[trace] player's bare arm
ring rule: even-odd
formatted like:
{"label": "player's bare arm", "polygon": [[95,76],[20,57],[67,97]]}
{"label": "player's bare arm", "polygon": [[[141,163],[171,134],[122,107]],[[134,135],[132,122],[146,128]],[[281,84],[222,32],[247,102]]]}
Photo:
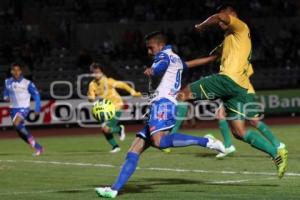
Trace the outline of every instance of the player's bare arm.
{"label": "player's bare arm", "polygon": [[230,24],[230,18],[228,14],[224,13],[219,13],[211,16],[201,23],[200,24],[196,24],[195,27],[198,31],[202,31],[204,30],[208,27],[212,25],[218,25],[216,24],[223,26],[221,25],[226,25],[226,26]]}
{"label": "player's bare arm", "polygon": [[187,68],[192,68],[205,65],[215,61],[215,60],[219,57],[215,55],[211,55],[206,57],[194,59],[186,62],[186,65],[189,67]]}
{"label": "player's bare arm", "polygon": [[208,64],[215,61],[221,57],[222,44],[213,49],[209,54],[209,56],[195,59],[187,61],[186,64],[188,68],[191,68],[200,66]]}
{"label": "player's bare arm", "polygon": [[217,56],[218,58],[221,57],[222,53],[223,43],[221,44],[220,45],[216,47],[212,50],[211,51],[209,54],[210,56],[213,55]]}
{"label": "player's bare arm", "polygon": [[130,93],[131,96],[137,97],[141,96],[141,93],[137,91],[128,84],[126,82],[120,81],[113,81],[113,87],[127,91],[129,93]]}

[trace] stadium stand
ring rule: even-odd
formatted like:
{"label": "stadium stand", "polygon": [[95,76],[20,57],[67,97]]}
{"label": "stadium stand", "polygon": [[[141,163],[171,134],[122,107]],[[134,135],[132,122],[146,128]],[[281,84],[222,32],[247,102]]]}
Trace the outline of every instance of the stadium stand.
{"label": "stadium stand", "polygon": [[[2,42],[0,46],[0,76],[2,81],[7,76],[9,65],[14,60],[23,62],[26,66],[25,75],[35,81],[44,99],[50,99],[50,85],[52,81],[59,80],[70,81],[76,87],[77,75],[90,72],[88,66],[93,60],[97,60],[104,64],[106,72],[120,79],[133,81],[139,90],[147,91],[147,83],[142,74],[143,69],[148,65],[148,59],[143,47],[143,36],[147,29],[141,29],[142,25],[162,30],[167,33],[170,43],[174,45],[174,49],[187,60],[193,58],[206,55],[223,38],[218,32],[208,35],[202,35],[195,32],[192,28],[195,22],[213,13],[218,1],[206,0],[205,3],[195,0],[191,0],[188,5],[181,1],[172,0],[167,2],[156,0],[150,2],[145,0],[60,0],[54,1],[38,0],[17,1],[3,0],[0,4],[0,37]],[[300,86],[300,48],[299,25],[286,25],[285,21],[294,22],[288,24],[298,24],[300,15],[299,10],[300,1],[292,0],[287,1],[279,0],[272,0],[272,4],[261,0],[247,1],[239,1],[235,2],[243,14],[243,18],[249,21],[254,46],[253,59],[255,74],[252,78],[255,88],[260,89],[295,88]],[[219,67],[215,64],[210,66],[190,71],[189,75],[191,80],[212,73]],[[68,94],[68,87],[59,86],[58,94]],[[250,13],[255,13],[255,17],[249,18]],[[3,81],[0,82],[0,90],[2,91]],[[279,10],[274,15],[273,9]],[[133,21],[136,26],[131,26]],[[264,21],[260,20],[264,16]],[[76,92],[73,97],[77,96]]]}

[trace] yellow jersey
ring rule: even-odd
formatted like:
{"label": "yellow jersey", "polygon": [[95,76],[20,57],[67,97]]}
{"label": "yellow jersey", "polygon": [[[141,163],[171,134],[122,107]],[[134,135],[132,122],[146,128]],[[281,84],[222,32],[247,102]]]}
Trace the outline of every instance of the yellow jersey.
{"label": "yellow jersey", "polygon": [[242,21],[236,17],[230,16],[229,30],[225,33],[225,38],[222,45],[222,52],[220,70],[220,74],[226,75],[239,85],[244,88],[248,89],[250,83],[249,78],[248,72],[248,68],[251,67],[250,61],[251,55],[251,47],[252,49],[251,43],[250,32],[248,26]]}
{"label": "yellow jersey", "polygon": [[117,88],[125,90],[131,94],[134,94],[136,91],[127,84],[125,82],[114,80],[116,79],[105,77],[107,76],[103,76],[98,80],[95,79],[89,83],[88,93],[87,95],[89,100],[94,100],[98,97],[103,98],[109,100],[113,103],[115,104],[117,110],[121,109],[123,105],[123,101],[116,89]]}
{"label": "yellow jersey", "polygon": [[[247,93],[254,94],[255,94],[255,91],[253,86],[250,81],[249,79],[249,84],[249,85]],[[254,72],[252,65],[250,63],[250,65],[247,72],[248,76],[248,78],[251,78],[250,77]]]}
{"label": "yellow jersey", "polygon": [[253,86],[250,82],[249,84],[249,87],[247,91],[248,94],[255,94],[255,91]]}

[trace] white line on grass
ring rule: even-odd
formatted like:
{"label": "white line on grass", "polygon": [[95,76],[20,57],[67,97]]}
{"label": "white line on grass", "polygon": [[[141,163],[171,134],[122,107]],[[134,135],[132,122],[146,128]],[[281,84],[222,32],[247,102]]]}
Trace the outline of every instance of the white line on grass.
{"label": "white line on grass", "polygon": [[[109,168],[111,168],[118,167],[113,165],[107,164],[101,164],[85,163],[77,163],[67,162],[51,161],[36,161],[28,160],[24,160],[20,162],[34,163],[39,164],[46,164],[61,165],[65,165],[82,166],[87,166]],[[1,163],[1,159],[0,161]]]}
{"label": "white line on grass", "polygon": [[[251,175],[258,175],[273,176],[278,174],[271,172],[265,172],[245,171],[219,171],[207,170],[191,169],[187,169],[167,168],[142,168],[138,167],[137,169],[140,170],[161,171],[178,172],[185,173],[183,172],[200,173],[221,174],[230,174]],[[70,162],[50,161],[44,161],[24,160],[19,160],[21,161],[13,160],[0,160],[0,162],[21,162],[39,164],[47,164],[60,165],[81,166],[93,167],[110,168],[117,168],[121,166],[119,166],[107,164],[103,164],[83,163]],[[286,173],[285,172],[285,176],[299,177],[300,173],[290,172]]]}
{"label": "white line on grass", "polygon": [[[74,189],[62,189],[42,190],[28,191],[10,192],[0,193],[0,196],[19,195],[34,194],[36,194],[52,193],[65,192],[70,192],[87,191],[95,189],[93,188],[76,188]],[[277,179],[276,178],[269,178],[253,179],[235,180],[224,180],[208,181],[203,183],[209,184],[228,185],[228,184],[241,183],[253,181],[262,180],[266,180]]]}
{"label": "white line on grass", "polygon": [[270,177],[269,178],[253,179],[236,180],[227,180],[211,181],[207,183],[214,184],[229,184],[240,183],[252,181],[265,180],[273,180],[278,178]]}
{"label": "white line on grass", "polygon": [[74,192],[72,191],[76,192],[92,190],[95,188],[76,188],[74,189],[66,189],[46,190],[30,191],[14,192],[12,192],[0,193],[0,196],[11,195],[16,195],[33,194],[37,194],[50,193],[67,192]]}
{"label": "white line on grass", "polygon": [[246,179],[242,180],[227,180],[213,181],[208,182],[208,183],[213,184],[221,184],[219,185],[223,184],[227,184],[240,183],[247,182],[252,180],[254,179]]}

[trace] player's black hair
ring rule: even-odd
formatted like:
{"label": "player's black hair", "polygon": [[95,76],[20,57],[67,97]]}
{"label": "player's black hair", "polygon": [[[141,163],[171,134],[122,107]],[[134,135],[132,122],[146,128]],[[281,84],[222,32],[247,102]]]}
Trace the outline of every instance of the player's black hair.
{"label": "player's black hair", "polygon": [[237,11],[234,5],[229,3],[226,3],[219,5],[216,10],[217,13],[218,11],[218,13],[222,11],[223,10],[228,9],[228,8],[237,13]]}
{"label": "player's black hair", "polygon": [[145,37],[144,37],[146,41],[150,40],[151,39],[156,39],[156,40],[165,44],[167,43],[167,38],[163,32],[159,31],[156,31],[148,33]]}
{"label": "player's black hair", "polygon": [[94,70],[95,69],[101,69],[99,70],[103,71],[103,68],[101,64],[97,62],[93,62],[90,66],[90,71]]}
{"label": "player's black hair", "polygon": [[11,69],[15,67],[16,66],[17,66],[22,70],[23,69],[23,65],[22,64],[17,62],[13,62],[10,66]]}

